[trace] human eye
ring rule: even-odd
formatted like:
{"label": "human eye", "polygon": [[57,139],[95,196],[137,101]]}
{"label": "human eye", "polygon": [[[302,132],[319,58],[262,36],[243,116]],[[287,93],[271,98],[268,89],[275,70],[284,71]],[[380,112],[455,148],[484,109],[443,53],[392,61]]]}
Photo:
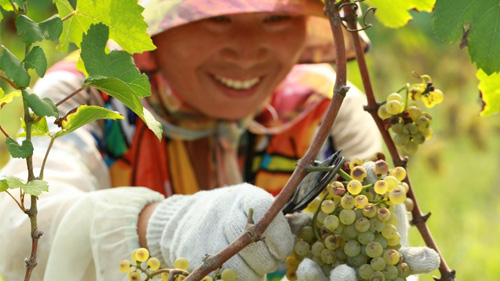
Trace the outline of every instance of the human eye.
{"label": "human eye", "polygon": [[286,15],[274,14],[276,15],[271,15],[265,18],[264,21],[268,23],[276,23],[283,22],[287,21],[291,19],[291,16],[287,15]]}
{"label": "human eye", "polygon": [[227,23],[231,22],[231,18],[227,16],[217,16],[209,18],[207,20],[214,23]]}

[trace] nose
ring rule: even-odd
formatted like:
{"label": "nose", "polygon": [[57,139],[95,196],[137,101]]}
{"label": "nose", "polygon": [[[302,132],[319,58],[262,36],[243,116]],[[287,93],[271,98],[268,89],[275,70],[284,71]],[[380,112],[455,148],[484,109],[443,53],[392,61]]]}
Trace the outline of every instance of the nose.
{"label": "nose", "polygon": [[253,24],[254,25],[236,28],[233,31],[229,33],[228,40],[221,50],[221,55],[224,61],[237,64],[243,68],[248,69],[265,61],[270,54],[270,47],[264,30],[257,25]]}

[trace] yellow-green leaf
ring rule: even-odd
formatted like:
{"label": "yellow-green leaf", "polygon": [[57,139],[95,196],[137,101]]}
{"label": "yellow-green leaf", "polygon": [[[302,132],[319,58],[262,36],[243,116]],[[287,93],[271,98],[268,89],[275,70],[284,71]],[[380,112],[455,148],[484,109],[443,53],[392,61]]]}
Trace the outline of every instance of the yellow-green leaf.
{"label": "yellow-green leaf", "polygon": [[478,87],[481,93],[481,97],[483,102],[483,108],[480,114],[484,116],[485,115],[491,115],[500,111],[500,72],[498,72],[488,75],[481,69],[479,69],[476,74],[476,76],[480,81]]}
{"label": "yellow-green leaf", "polygon": [[401,27],[405,25],[413,18],[409,12],[409,10],[415,9],[421,11],[425,11],[429,12],[432,11],[432,7],[434,6],[435,0],[366,0],[364,3],[377,8],[375,15],[378,20],[384,25],[391,28],[397,28]]}
{"label": "yellow-green leaf", "polygon": [[17,97],[21,96],[21,92],[20,91],[16,91],[9,93],[11,94],[4,95],[4,91],[0,88],[0,109],[4,106],[8,104],[13,101],[15,97]]}

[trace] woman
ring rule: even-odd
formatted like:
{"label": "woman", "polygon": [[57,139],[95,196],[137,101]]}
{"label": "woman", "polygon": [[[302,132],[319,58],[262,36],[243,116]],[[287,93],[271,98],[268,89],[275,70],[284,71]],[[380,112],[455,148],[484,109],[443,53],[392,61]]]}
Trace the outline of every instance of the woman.
{"label": "woman", "polygon": [[[273,201],[271,194],[277,195],[293,170],[296,162],[304,153],[329,101],[334,73],[329,65],[296,65],[300,63],[334,62],[330,40],[327,20],[313,17],[322,15],[322,4],[318,1],[169,1],[144,1],[140,3],[145,7],[144,16],[149,25],[148,31],[159,49],[135,57],[138,67],[149,76],[153,93],[144,103],[164,125],[164,139],[160,142],[145,128],[144,124],[114,99],[92,88],[63,105],[67,111],[82,103],[102,105],[122,112],[127,120],[96,123],[57,142],[46,167],[44,179],[50,182],[51,190],[39,200],[39,228],[45,232],[39,247],[39,263],[31,280],[126,280],[125,276],[117,270],[117,264],[139,246],[146,247],[168,267],[179,257],[189,258],[192,269],[200,263],[206,254],[214,254],[225,247],[243,232],[249,208],[254,208],[254,220],[259,219]],[[345,100],[329,139],[318,157],[323,158],[338,148],[342,148],[346,157],[368,158],[380,149],[380,139],[371,118],[362,109],[363,97],[353,88]],[[266,239],[250,245],[223,265],[237,270],[240,280],[260,280],[291,252],[294,239],[285,217],[280,214],[265,232]],[[16,237],[27,232],[29,222],[4,195],[0,200],[0,236],[0,273],[8,280],[20,280],[24,274],[22,259],[29,254],[29,241]],[[37,93],[58,100],[80,87],[85,77],[75,69],[75,62],[69,58],[55,66],[35,87]],[[3,174],[17,174],[24,169],[24,163],[12,160]],[[305,272],[305,276],[318,280],[318,272]],[[148,188],[127,188],[123,186],[143,186]],[[349,278],[356,277],[348,269]]]}

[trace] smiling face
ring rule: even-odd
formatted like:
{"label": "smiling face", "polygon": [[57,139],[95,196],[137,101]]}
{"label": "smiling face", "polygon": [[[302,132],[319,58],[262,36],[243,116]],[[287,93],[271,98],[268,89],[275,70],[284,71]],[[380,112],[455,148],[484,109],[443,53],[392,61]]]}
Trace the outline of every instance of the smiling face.
{"label": "smiling face", "polygon": [[255,112],[268,98],[298,60],[305,44],[306,20],[304,16],[292,16],[267,13],[249,13],[245,14],[227,15],[194,22],[168,30],[153,37],[155,43],[158,48],[154,53],[163,75],[180,98],[192,109],[212,118],[233,119],[244,118]]}

